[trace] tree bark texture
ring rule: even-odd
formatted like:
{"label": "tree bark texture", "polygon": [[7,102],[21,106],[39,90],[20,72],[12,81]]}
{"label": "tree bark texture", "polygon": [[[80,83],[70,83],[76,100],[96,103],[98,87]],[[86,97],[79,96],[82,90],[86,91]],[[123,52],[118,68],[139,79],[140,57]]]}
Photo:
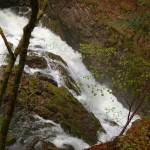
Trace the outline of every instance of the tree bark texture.
{"label": "tree bark texture", "polygon": [[[32,9],[32,13],[28,24],[25,26],[23,32],[24,30],[23,36],[18,46],[15,51],[14,55],[17,56],[20,52],[20,55],[19,64],[18,64],[14,79],[14,82],[9,94],[9,100],[7,106],[6,110],[5,108],[5,113],[4,118],[2,122],[0,134],[0,150],[4,150],[5,148],[6,138],[8,131],[10,122],[13,115],[14,110],[18,92],[20,82],[26,59],[27,53],[27,49],[29,45],[29,41],[33,30],[36,25],[37,21],[37,17],[39,9],[38,1],[36,0],[30,0],[30,4]],[[1,89],[3,90],[3,91],[1,90],[1,98],[3,97],[4,93],[2,93],[4,91],[5,91],[4,89],[6,89],[10,74],[11,74],[13,66],[15,61],[10,58],[9,62],[5,71],[4,75],[6,75],[6,77],[3,76]]]}

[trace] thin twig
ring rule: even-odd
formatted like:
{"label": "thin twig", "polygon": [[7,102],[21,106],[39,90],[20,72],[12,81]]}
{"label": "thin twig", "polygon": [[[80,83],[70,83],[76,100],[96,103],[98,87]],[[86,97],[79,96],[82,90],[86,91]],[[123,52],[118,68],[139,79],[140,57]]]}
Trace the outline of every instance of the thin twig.
{"label": "thin twig", "polygon": [[119,136],[123,135],[123,134],[125,131],[127,127],[131,121],[132,119],[136,114],[142,105],[144,101],[144,100],[148,93],[150,89],[150,83],[142,96],[139,100],[139,104],[137,106],[135,110],[130,117],[130,119],[129,117],[124,127],[120,133]]}
{"label": "thin twig", "polygon": [[16,58],[10,47],[10,46],[5,36],[1,27],[0,28],[0,33],[3,39],[6,46],[8,50],[8,51],[13,58],[13,59],[17,59]]}
{"label": "thin twig", "polygon": [[48,5],[48,1],[50,0],[45,0],[43,5],[41,9],[40,9],[37,17],[37,21],[39,21],[42,17],[43,16],[46,9]]}

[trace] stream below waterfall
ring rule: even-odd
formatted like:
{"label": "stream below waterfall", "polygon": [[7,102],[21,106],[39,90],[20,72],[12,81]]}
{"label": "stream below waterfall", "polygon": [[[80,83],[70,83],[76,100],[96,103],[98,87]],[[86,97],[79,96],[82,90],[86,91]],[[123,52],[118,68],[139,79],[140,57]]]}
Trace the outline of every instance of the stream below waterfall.
{"label": "stream below waterfall", "polygon": [[[123,126],[126,122],[128,114],[128,110],[119,102],[117,100],[115,96],[109,93],[109,90],[105,87],[96,82],[94,78],[90,77],[89,79],[85,78],[87,76],[91,76],[90,72],[87,69],[83,63],[81,58],[81,54],[74,50],[69,46],[67,45],[65,41],[62,41],[60,37],[55,34],[48,29],[47,29],[40,24],[39,26],[35,28],[32,34],[32,37],[30,41],[29,49],[32,49],[37,55],[41,56],[45,52],[50,52],[55,54],[61,56],[66,63],[68,67],[68,71],[77,84],[79,83],[81,84],[80,89],[81,93],[78,96],[74,91],[70,90],[76,99],[77,98],[80,101],[88,111],[92,112],[95,116],[100,122],[106,133],[99,133],[99,141],[105,142],[118,134],[121,130]],[[10,9],[0,10],[0,26],[3,30],[7,38],[13,45],[13,50],[15,49],[23,33],[22,28],[28,23],[28,19],[22,16],[15,15]],[[45,134],[45,132],[50,135],[52,131],[56,131],[57,136],[51,140],[57,147],[61,147],[64,143],[72,145],[74,149],[79,150],[88,147],[88,144],[84,143],[82,140],[75,137],[72,137],[64,132],[62,128],[57,124],[49,120],[45,120],[40,117],[36,115],[34,116],[42,122],[51,122],[55,127],[47,130],[41,129],[39,134]],[[30,68],[26,65],[25,67],[25,71],[31,74],[35,73],[35,72],[39,71],[43,72],[52,76],[58,84],[58,86],[66,86],[64,81],[59,72],[53,69],[50,64],[51,62],[47,56],[43,55],[46,60],[48,64],[48,68],[42,70]],[[0,65],[6,65],[6,60],[7,50],[1,37],[0,39]],[[136,121],[135,120],[140,117],[137,116],[136,115],[132,121]],[[109,122],[114,122],[115,124],[114,126]],[[36,46],[40,44],[40,47]],[[97,94],[95,96],[93,92]]]}

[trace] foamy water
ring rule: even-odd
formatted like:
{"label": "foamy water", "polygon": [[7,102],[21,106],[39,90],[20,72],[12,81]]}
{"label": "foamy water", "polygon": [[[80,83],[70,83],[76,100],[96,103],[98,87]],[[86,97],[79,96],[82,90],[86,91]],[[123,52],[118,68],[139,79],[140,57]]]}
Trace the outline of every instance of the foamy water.
{"label": "foamy water", "polygon": [[[77,96],[73,93],[76,98],[83,104],[88,111],[92,112],[98,119],[102,125],[106,132],[106,134],[103,133],[99,134],[99,140],[103,142],[110,139],[114,136],[118,135],[118,134],[125,123],[128,115],[128,109],[124,108],[122,104],[117,101],[116,97],[109,93],[107,88],[98,84],[92,76],[88,79],[84,77],[92,75],[87,69],[83,63],[81,59],[81,54],[75,51],[63,41],[62,42],[61,38],[49,30],[41,26],[39,26],[34,29],[32,36],[33,37],[30,41],[29,49],[34,50],[37,55],[41,56],[43,52],[50,52],[58,55],[62,57],[67,64],[69,73],[76,82],[81,84],[80,91],[81,89],[81,94]],[[4,31],[7,38],[13,45],[13,49],[17,46],[18,42],[21,37],[23,28],[27,23],[28,20],[26,18],[17,16],[8,9],[6,10],[0,10],[0,25]],[[53,70],[50,66],[50,61],[46,55],[42,57],[44,57],[47,61],[49,67],[44,70],[40,70],[44,72],[46,74],[50,74],[57,81],[59,86],[61,86],[65,84],[58,70]],[[0,65],[5,64],[4,60],[7,50],[1,38],[0,39]],[[60,147],[61,143],[70,139],[65,136],[59,136],[54,142],[56,146]],[[27,65],[25,70],[31,73],[35,72],[39,70],[30,68]],[[73,145],[78,150],[82,148],[77,146],[82,145],[78,142],[79,139],[72,137],[78,141]],[[108,120],[115,122],[118,125],[112,125]],[[139,117],[137,115],[133,120],[133,121]],[[40,44],[40,47],[36,46]],[[96,92],[96,95],[92,94]],[[82,144],[83,145],[86,143]]]}

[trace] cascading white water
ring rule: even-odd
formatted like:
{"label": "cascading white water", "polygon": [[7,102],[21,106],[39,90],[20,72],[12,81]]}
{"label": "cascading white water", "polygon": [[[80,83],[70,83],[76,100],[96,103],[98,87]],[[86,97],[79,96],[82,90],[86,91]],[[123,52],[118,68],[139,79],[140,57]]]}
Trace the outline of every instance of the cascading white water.
{"label": "cascading white water", "polygon": [[[81,54],[75,51],[63,41],[62,41],[60,37],[56,35],[49,30],[41,26],[37,26],[32,34],[32,39],[30,40],[30,44],[29,48],[41,55],[41,52],[45,51],[54,53],[62,57],[67,64],[69,69],[69,72],[74,80],[78,83],[82,83],[81,90],[81,95],[78,96],[74,94],[75,97],[90,111],[96,116],[102,125],[106,132],[106,134],[100,134],[99,137],[100,141],[105,141],[110,139],[118,134],[124,124],[125,124],[128,113],[128,110],[123,107],[122,104],[117,101],[116,97],[109,93],[107,88],[97,83],[93,77],[88,78],[90,79],[84,78],[87,76],[91,76],[90,72],[86,68],[81,59]],[[28,20],[26,18],[18,16],[14,14],[8,9],[6,10],[0,10],[0,26],[4,31],[7,38],[13,45],[13,49],[16,47],[21,36],[23,27],[26,25]],[[49,68],[43,71],[48,74],[51,74],[58,83],[59,87],[64,84],[57,70],[51,70]],[[0,39],[0,65],[4,64],[4,56],[7,52],[6,48],[1,38]],[[30,72],[36,71],[36,69],[31,69],[26,66],[26,70]],[[117,125],[113,126],[108,120],[116,122]],[[92,89],[96,95],[91,92],[91,86],[93,87]],[[139,117],[137,115],[133,120],[133,121]],[[48,61],[46,56],[42,56]],[[101,95],[101,89],[102,91],[104,96]],[[41,45],[37,49],[37,45]],[[90,85],[90,88],[87,86]]]}

